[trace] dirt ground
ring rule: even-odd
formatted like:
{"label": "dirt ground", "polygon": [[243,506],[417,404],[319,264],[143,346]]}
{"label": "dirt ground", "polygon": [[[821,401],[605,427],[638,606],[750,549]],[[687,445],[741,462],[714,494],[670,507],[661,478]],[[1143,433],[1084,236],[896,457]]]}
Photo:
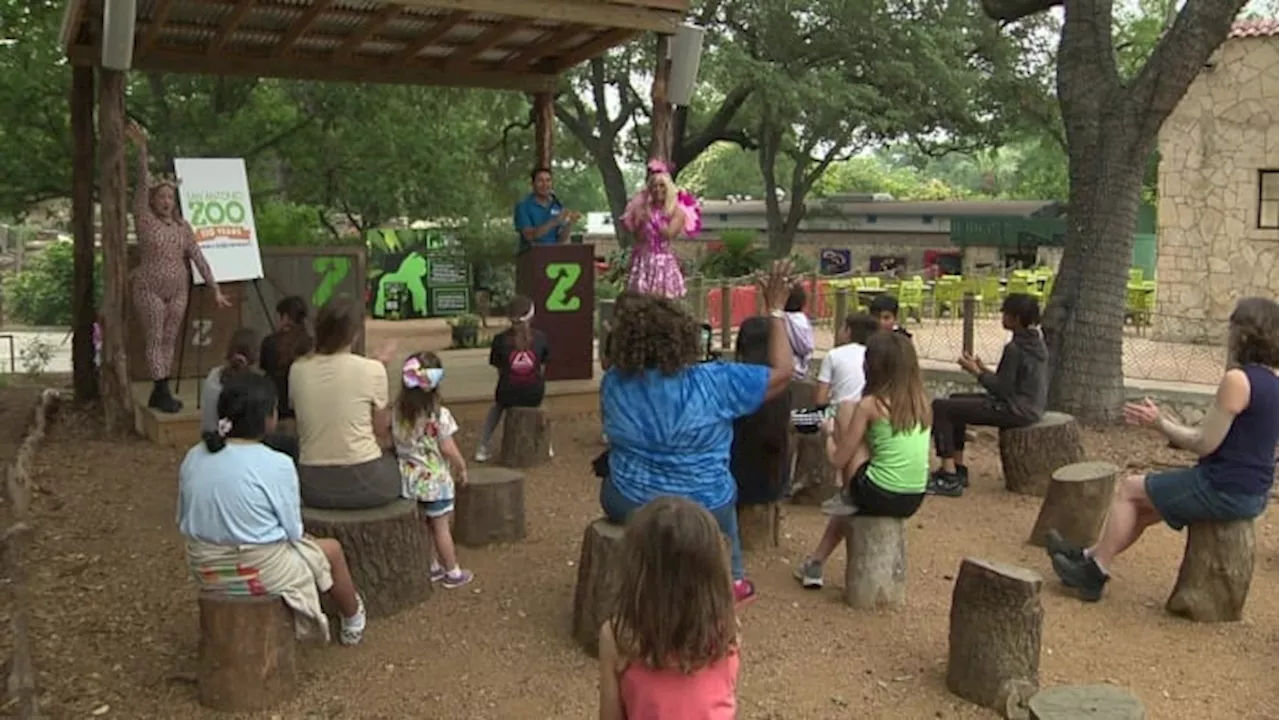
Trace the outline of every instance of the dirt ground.
{"label": "dirt ground", "polygon": [[[592,414],[554,417],[556,458],[529,473],[526,494],[529,538],[521,544],[460,552],[462,561],[478,573],[474,585],[455,591],[438,590],[424,606],[372,623],[362,646],[312,648],[303,656],[304,686],[296,702],[257,717],[283,720],[349,718],[587,718],[595,713],[596,666],[570,639],[570,616],[581,532],[599,513],[589,461],[600,450],[598,419]],[[198,629],[194,589],[186,575],[174,519],[176,469],[182,453],[141,442],[99,441],[93,423],[68,412],[40,453],[33,584],[37,662],[46,711],[53,718],[218,718],[197,705],[193,683]],[[969,555],[1017,563],[1053,577],[1042,551],[1023,544],[1037,513],[1037,500],[1010,495],[1001,487],[993,434],[981,433],[971,460],[975,485],[964,499],[930,498],[910,525],[908,608],[885,614],[852,611],[840,601],[844,552],[836,551],[823,592],[802,592],[791,577],[791,564],[816,542],[824,521],[813,508],[787,508],[782,548],[748,557],[748,567],[763,596],[744,612],[739,718],[783,720],[807,718],[989,718],[995,715],[949,695],[944,686],[949,598],[960,558]],[[1046,581],[1042,685],[1111,682],[1132,689],[1146,702],[1150,718],[1274,718],[1277,714],[1277,513],[1274,503],[1259,523],[1256,569],[1243,623],[1203,626],[1172,618],[1162,611],[1182,553],[1182,538],[1167,529],[1155,529],[1114,568],[1115,578],[1103,603],[1084,605]],[[1146,432],[1086,432],[1089,454],[1135,470],[1187,461]],[[464,451],[473,451],[482,409],[459,411]]]}

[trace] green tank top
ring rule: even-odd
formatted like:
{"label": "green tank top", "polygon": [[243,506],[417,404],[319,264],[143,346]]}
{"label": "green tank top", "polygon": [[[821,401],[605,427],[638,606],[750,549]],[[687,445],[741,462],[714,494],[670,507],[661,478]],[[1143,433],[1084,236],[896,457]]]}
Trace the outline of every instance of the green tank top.
{"label": "green tank top", "polygon": [[881,489],[900,494],[919,494],[925,491],[929,470],[930,428],[920,425],[910,431],[895,433],[888,419],[881,418],[872,422],[867,432],[867,440],[871,455],[866,477]]}

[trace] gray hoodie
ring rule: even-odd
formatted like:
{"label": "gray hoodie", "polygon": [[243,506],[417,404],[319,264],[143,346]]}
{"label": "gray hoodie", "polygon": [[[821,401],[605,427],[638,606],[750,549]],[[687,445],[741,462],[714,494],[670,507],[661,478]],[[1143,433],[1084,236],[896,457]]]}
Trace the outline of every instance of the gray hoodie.
{"label": "gray hoodie", "polygon": [[1034,422],[1040,420],[1046,410],[1048,389],[1047,346],[1038,327],[1014,331],[1010,342],[1005,346],[995,373],[984,372],[976,378],[994,400],[1005,405],[1016,416]]}

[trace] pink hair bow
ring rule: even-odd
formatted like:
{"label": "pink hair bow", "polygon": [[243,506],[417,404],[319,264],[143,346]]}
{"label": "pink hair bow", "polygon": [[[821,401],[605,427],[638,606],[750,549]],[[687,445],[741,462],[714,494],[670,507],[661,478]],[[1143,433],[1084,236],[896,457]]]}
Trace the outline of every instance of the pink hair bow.
{"label": "pink hair bow", "polygon": [[670,167],[667,162],[659,158],[655,158],[648,161],[647,168],[649,174],[670,174]]}
{"label": "pink hair bow", "polygon": [[441,368],[425,368],[417,357],[411,357],[405,361],[402,370],[402,383],[407,388],[420,388],[428,390],[434,390],[443,378],[445,371]]}

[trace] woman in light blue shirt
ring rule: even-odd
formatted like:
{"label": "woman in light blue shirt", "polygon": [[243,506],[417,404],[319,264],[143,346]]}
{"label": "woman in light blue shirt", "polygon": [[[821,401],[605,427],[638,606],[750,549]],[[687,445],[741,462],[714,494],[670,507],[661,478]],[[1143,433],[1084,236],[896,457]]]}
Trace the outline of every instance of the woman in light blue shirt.
{"label": "woman in light blue shirt", "polygon": [[328,625],[320,608],[319,593],[329,591],[343,615],[340,639],[343,644],[356,644],[361,640],[365,624],[364,604],[356,591],[340,544],[334,539],[314,539],[304,534],[297,470],[289,457],[264,445],[262,440],[276,425],[277,390],[270,379],[252,372],[230,378],[217,399],[215,428],[188,452],[180,467],[177,525],[186,539],[186,554],[190,570],[204,592],[233,595],[279,595],[295,613],[301,635],[310,629],[321,630],[327,639]]}
{"label": "woman in light blue shirt", "polygon": [[622,523],[637,509],[658,496],[681,496],[699,503],[713,514],[730,542],[735,596],[741,604],[756,598],[754,585],[745,578],[736,514],[737,487],[729,466],[735,419],[755,412],[765,401],[786,392],[793,373],[792,354],[784,323],[784,307],[791,289],[789,261],[778,261],[760,285],[771,322],[768,366],[723,362],[697,363],[703,349],[699,324],[678,303],[658,297],[631,295],[620,304],[611,336],[611,364],[600,385],[604,429],[610,441],[609,472],[601,487],[601,505],[611,522]]}

